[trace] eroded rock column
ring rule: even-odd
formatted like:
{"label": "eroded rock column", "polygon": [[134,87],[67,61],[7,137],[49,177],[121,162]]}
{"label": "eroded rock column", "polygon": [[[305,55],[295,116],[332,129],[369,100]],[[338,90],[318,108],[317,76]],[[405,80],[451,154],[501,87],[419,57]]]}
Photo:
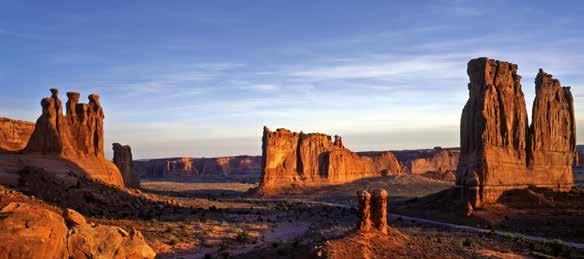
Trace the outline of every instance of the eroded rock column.
{"label": "eroded rock column", "polygon": [[382,189],[374,190],[372,194],[371,205],[371,216],[373,227],[383,233],[387,233],[387,227],[388,229],[387,220],[387,200],[388,194],[386,190]]}
{"label": "eroded rock column", "polygon": [[357,227],[361,231],[369,231],[371,228],[372,223],[371,222],[371,216],[370,205],[371,195],[369,192],[365,191],[360,191],[358,192],[357,193],[357,197],[359,205],[359,214],[360,220]]}

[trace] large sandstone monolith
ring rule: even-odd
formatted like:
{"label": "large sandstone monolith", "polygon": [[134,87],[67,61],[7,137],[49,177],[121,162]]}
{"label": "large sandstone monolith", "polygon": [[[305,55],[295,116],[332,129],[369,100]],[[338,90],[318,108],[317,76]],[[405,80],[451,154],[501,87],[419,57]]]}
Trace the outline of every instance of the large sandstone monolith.
{"label": "large sandstone monolith", "polygon": [[395,157],[391,152],[378,153],[373,156],[361,156],[344,147],[341,138],[337,136],[334,142],[330,136],[319,133],[312,133],[308,134],[292,132],[286,129],[278,129],[273,132],[264,126],[262,146],[262,176],[259,189],[262,194],[271,194],[285,191],[291,189],[347,183],[359,179],[401,172],[401,166]]}
{"label": "large sandstone monolith", "polygon": [[560,191],[570,189],[573,184],[572,167],[575,145],[575,127],[573,101],[569,88],[560,86],[559,82],[541,70],[536,79],[536,96],[533,107],[532,125],[528,126],[526,107],[516,64],[484,58],[479,58],[469,61],[467,72],[470,78],[469,89],[469,98],[463,110],[461,120],[461,153],[456,175],[456,184],[463,191],[463,196],[474,207],[480,207],[482,203],[495,202],[505,190],[523,188],[530,185],[549,188]]}
{"label": "large sandstone monolith", "polygon": [[118,186],[123,186],[123,179],[115,165],[105,159],[103,143],[104,133],[103,125],[104,115],[103,110],[99,102],[99,96],[95,94],[90,94],[88,104],[79,103],[79,93],[71,92],[67,93],[68,99],[66,103],[66,117],[63,113],[62,103],[59,98],[57,89],[51,89],[51,96],[41,100],[42,113],[36,122],[33,133],[26,147],[22,152],[26,154],[42,155],[48,158],[57,158],[68,161],[74,164],[74,171],[80,171],[87,176]]}
{"label": "large sandstone monolith", "polygon": [[44,98],[41,102],[43,111],[36,123],[35,130],[24,152],[29,153],[54,154],[67,157],[87,157],[104,158],[103,139],[103,121],[104,117],[103,110],[99,102],[99,96],[95,94],[89,95],[89,104],[82,104],[78,103],[80,94],[72,92],[67,93],[68,99],[66,106],[66,116],[63,115],[62,108],[62,103],[58,96],[58,89],[51,89],[51,97]]}
{"label": "large sandstone monolith", "polygon": [[139,178],[134,175],[133,170],[133,163],[131,147],[127,145],[122,145],[118,143],[113,143],[113,149],[114,153],[113,158],[113,163],[117,166],[121,173],[126,187],[135,188],[140,188],[140,182]]}

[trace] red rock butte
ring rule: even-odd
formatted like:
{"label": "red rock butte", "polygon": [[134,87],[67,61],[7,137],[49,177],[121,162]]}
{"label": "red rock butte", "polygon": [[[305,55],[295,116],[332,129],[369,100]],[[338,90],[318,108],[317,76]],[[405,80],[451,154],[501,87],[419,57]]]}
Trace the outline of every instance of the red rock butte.
{"label": "red rock butte", "polygon": [[260,194],[268,195],[295,189],[347,183],[356,180],[368,177],[396,174],[402,172],[402,167],[395,157],[392,152],[382,152],[372,157],[360,156],[343,146],[341,137],[336,136],[333,143],[331,136],[319,133],[312,133],[308,134],[292,132],[286,129],[278,129],[273,132],[264,126],[262,152],[263,161],[262,168],[262,175],[259,188]]}
{"label": "red rock butte", "polygon": [[507,62],[483,58],[469,60],[467,71],[470,80],[469,87],[469,98],[462,112],[460,132],[461,142],[461,153],[456,175],[456,184],[462,191],[463,198],[468,200],[474,207],[480,207],[482,203],[495,202],[504,191],[531,186],[550,188],[557,191],[567,191],[573,187],[573,177],[572,164],[574,159],[576,138],[573,98],[569,87],[562,87],[559,81],[540,69],[535,80],[536,97],[533,103],[531,125],[528,125],[525,101],[520,82],[521,77],[517,73],[518,66]]}
{"label": "red rock butte", "polygon": [[15,172],[25,166],[41,168],[45,168],[57,174],[66,174],[72,171],[79,175],[84,175],[123,188],[124,183],[121,173],[115,165],[104,158],[104,139],[103,127],[104,113],[97,94],[90,94],[88,104],[79,103],[80,93],[67,92],[68,101],[66,103],[66,115],[63,115],[62,103],[59,98],[57,89],[51,89],[51,96],[41,99],[42,113],[33,126],[23,122],[15,121],[9,121],[3,122],[3,129],[7,124],[9,134],[4,134],[0,141],[1,151],[8,151],[15,154],[2,154],[2,167],[0,171],[0,184],[12,185],[17,181]]}

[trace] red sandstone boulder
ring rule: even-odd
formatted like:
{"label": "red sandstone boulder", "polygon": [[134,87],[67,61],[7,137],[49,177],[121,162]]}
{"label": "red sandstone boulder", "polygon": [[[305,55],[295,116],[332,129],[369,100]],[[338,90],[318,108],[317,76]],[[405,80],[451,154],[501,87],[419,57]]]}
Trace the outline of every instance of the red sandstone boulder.
{"label": "red sandstone boulder", "polygon": [[[140,232],[133,230],[128,232],[118,227],[102,225],[93,226],[88,224],[81,214],[69,209],[63,213],[64,217],[60,216],[57,212],[31,203],[19,202],[12,202],[0,211],[4,216],[0,218],[0,258],[12,258],[16,259],[25,258],[136,258],[155,258],[156,254],[147,244]],[[69,225],[68,229],[65,220]]]}
{"label": "red sandstone boulder", "polygon": [[0,258],[10,258],[14,259],[23,258],[52,258],[56,259],[67,258],[69,254],[66,246],[68,230],[62,217],[55,212],[39,208],[27,203],[20,203],[14,202],[9,204],[0,211],[4,215],[0,219]]}

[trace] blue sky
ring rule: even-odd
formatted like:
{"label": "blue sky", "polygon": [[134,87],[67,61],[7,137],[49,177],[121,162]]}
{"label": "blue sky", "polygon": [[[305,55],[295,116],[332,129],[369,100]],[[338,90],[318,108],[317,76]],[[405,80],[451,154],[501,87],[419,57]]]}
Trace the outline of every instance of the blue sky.
{"label": "blue sky", "polygon": [[93,92],[99,93],[106,113],[106,151],[110,150],[110,142],[130,143],[137,158],[180,156],[212,156],[261,153],[261,126],[343,135],[346,145],[355,150],[379,150],[452,146],[458,146],[460,113],[468,95],[466,65],[469,59],[484,56],[518,63],[529,110],[534,96],[534,77],[540,66],[571,88],[575,97],[579,139],[584,139],[584,106],[578,105],[584,98],[584,23],[581,17],[584,7],[581,1],[555,3],[551,1],[366,1],[282,1],[4,1],[0,1],[0,116],[34,121],[40,113],[39,99],[50,94],[48,88],[57,87],[63,92],[74,90],[86,96]]}

